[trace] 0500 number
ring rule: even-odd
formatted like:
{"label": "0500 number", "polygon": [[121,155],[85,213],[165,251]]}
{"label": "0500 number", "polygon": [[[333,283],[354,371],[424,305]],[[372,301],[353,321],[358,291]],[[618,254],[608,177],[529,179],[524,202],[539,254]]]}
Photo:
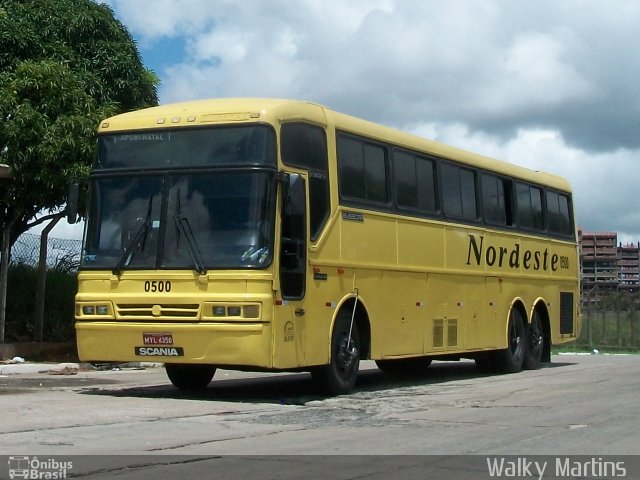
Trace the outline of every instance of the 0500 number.
{"label": "0500 number", "polygon": [[145,281],[144,288],[145,292],[171,292],[171,281]]}

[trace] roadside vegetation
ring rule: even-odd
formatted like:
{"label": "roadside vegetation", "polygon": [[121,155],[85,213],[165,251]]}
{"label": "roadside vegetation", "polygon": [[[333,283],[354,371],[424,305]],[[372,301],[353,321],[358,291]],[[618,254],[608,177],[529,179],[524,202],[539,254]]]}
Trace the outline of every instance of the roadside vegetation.
{"label": "roadside vegetation", "polygon": [[[43,341],[48,342],[69,342],[75,340],[74,323],[74,298],[77,288],[76,271],[63,262],[59,262],[56,266],[47,270],[47,276],[45,294],[45,312],[43,326]],[[6,342],[10,343],[35,341],[36,337],[35,327],[36,305],[35,299],[37,286],[37,267],[21,264],[12,264],[8,269],[7,319]]]}
{"label": "roadside vegetation", "polygon": [[602,293],[594,291],[587,293],[583,299],[582,316],[582,326],[579,338],[574,343],[554,348],[554,353],[561,352],[621,353],[640,353],[640,325],[639,321],[640,297],[639,293],[631,293],[622,291]]}

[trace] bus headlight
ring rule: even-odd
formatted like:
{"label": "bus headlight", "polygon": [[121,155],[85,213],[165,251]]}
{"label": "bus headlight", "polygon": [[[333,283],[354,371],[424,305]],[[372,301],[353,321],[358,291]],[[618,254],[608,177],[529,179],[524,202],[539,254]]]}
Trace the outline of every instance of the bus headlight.
{"label": "bus headlight", "polygon": [[219,319],[256,319],[260,318],[261,308],[261,304],[243,304],[239,303],[233,304],[214,304],[210,303],[205,305],[204,312],[204,317]]}
{"label": "bus headlight", "polygon": [[79,316],[86,317],[94,317],[99,316],[103,317],[107,316],[111,316],[112,309],[110,303],[90,303],[79,305],[77,311],[79,314]]}
{"label": "bus headlight", "polygon": [[243,307],[243,317],[246,318],[259,318],[260,313],[260,309],[258,305],[247,305]]}

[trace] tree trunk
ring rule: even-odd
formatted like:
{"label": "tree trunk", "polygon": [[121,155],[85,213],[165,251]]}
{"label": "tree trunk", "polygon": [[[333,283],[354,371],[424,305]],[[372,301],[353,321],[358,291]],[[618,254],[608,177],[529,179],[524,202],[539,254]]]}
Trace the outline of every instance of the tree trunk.
{"label": "tree trunk", "polygon": [[8,268],[12,242],[11,241],[11,237],[13,226],[22,214],[22,209],[16,209],[13,213],[11,217],[6,223],[2,234],[1,243],[2,255],[0,263],[0,343],[5,343],[6,312],[6,300],[8,280]]}

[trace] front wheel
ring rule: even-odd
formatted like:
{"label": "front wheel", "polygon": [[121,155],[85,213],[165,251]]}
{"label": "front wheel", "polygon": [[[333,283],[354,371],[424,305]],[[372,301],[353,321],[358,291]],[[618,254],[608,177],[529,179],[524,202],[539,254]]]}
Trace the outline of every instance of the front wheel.
{"label": "front wheel", "polygon": [[333,395],[348,394],[355,385],[358,376],[361,346],[359,332],[355,320],[351,328],[351,314],[346,309],[338,313],[332,333],[330,359],[328,365],[316,367],[311,371],[313,379],[326,394]]}
{"label": "front wheel", "polygon": [[508,345],[506,349],[495,351],[493,357],[493,363],[498,370],[507,373],[514,373],[518,372],[522,369],[527,348],[525,323],[522,312],[515,307],[511,312],[509,319],[508,330]]}
{"label": "front wheel", "polygon": [[186,390],[203,389],[210,383],[216,371],[216,367],[212,365],[200,364],[165,364],[165,368],[168,378],[174,386],[180,389]]}

